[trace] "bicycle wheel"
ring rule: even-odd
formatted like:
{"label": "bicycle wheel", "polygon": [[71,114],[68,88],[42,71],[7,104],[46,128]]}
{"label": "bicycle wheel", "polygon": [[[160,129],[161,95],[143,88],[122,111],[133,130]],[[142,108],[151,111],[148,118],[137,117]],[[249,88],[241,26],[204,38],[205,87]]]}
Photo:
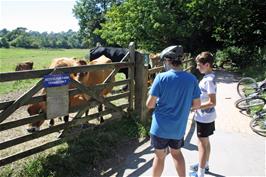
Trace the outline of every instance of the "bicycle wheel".
{"label": "bicycle wheel", "polygon": [[236,101],[235,104],[236,107],[241,110],[251,110],[255,112],[260,111],[261,111],[266,103],[266,100],[260,97],[255,97],[257,98],[242,98]]}
{"label": "bicycle wheel", "polygon": [[257,83],[253,78],[249,77],[244,77],[246,78],[243,78],[238,82],[237,87],[237,91],[240,97],[246,97],[251,94],[255,92],[258,88],[258,84]]}
{"label": "bicycle wheel", "polygon": [[253,119],[251,120],[249,125],[252,130],[257,133],[261,135],[262,133],[265,134],[266,137],[266,118],[255,118],[257,119]]}

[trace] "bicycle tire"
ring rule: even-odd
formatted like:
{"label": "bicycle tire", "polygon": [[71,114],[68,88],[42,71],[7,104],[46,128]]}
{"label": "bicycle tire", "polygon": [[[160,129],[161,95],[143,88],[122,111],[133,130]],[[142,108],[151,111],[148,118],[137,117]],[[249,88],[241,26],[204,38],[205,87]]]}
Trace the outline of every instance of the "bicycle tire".
{"label": "bicycle tire", "polygon": [[251,120],[249,125],[252,130],[253,131],[259,134],[263,133],[264,134],[266,135],[266,120],[262,118],[255,118],[257,119],[253,119]]}
{"label": "bicycle tire", "polygon": [[261,111],[266,103],[266,100],[260,97],[252,98],[253,97],[249,98],[242,98],[236,101],[235,104],[236,108],[240,109],[241,110],[250,110],[251,108],[255,110],[256,111]]}
{"label": "bicycle tire", "polygon": [[237,85],[237,92],[241,98],[247,97],[249,95],[255,93],[258,88],[258,84],[257,84],[256,80],[252,79],[254,78],[249,77],[245,77],[245,78],[240,79]]}

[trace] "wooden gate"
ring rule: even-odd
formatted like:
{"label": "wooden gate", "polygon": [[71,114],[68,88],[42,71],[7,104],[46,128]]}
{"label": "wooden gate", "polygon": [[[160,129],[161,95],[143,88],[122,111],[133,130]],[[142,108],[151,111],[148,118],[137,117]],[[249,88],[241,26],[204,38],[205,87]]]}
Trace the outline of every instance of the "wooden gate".
{"label": "wooden gate", "polygon": [[[0,128],[1,136],[4,136],[4,132],[10,131],[15,128],[22,127],[30,123],[47,119],[46,113],[39,113],[39,114],[24,118],[20,118],[14,121],[13,120],[9,121],[6,120],[10,115],[23,106],[40,102],[46,101],[46,95],[35,96],[35,94],[43,88],[43,78],[45,75],[57,73],[74,73],[87,72],[112,68],[113,70],[103,83],[95,86],[87,87],[75,80],[71,79],[71,84],[74,84],[77,88],[69,90],[69,97],[77,94],[84,93],[93,98],[93,99],[82,105],[77,107],[72,107],[69,109],[69,113],[77,113],[71,121],[48,128],[46,128],[32,134],[24,133],[24,135],[10,139],[6,139],[2,142],[0,142],[0,152],[1,150],[0,166],[2,166],[15,161],[55,146],[67,141],[68,140],[76,138],[82,132],[86,131],[86,129],[80,129],[80,131],[56,138],[55,140],[38,145],[32,148],[32,146],[26,150],[12,154],[4,155],[6,154],[5,150],[17,145],[31,141],[34,141],[39,138],[61,130],[64,132],[70,128],[85,123],[92,119],[112,113],[116,112],[123,116],[128,116],[129,112],[133,110],[134,82],[134,62],[135,52],[134,43],[130,43],[129,47],[129,51],[120,63],[115,63],[95,65],[50,69],[31,71],[26,71],[6,73],[0,73],[0,83],[4,82],[28,79],[41,78],[36,85],[17,99],[0,103]],[[128,83],[129,87],[129,90],[125,92],[110,96],[104,97],[99,94],[103,89],[115,86],[123,85]],[[129,78],[115,82],[110,82],[117,72],[122,68],[128,67]],[[99,104],[104,104],[108,109],[100,112],[91,114],[87,116],[82,116],[86,110]],[[116,100],[127,97],[128,103],[119,105],[116,105],[110,101]]]}

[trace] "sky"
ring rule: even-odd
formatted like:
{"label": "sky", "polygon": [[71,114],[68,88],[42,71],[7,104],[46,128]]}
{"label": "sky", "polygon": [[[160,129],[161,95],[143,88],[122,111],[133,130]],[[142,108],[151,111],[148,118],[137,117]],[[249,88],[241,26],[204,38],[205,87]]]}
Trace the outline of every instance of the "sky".
{"label": "sky", "polygon": [[75,4],[75,0],[0,0],[0,29],[6,28],[8,30],[12,30],[18,27],[24,27],[31,31],[48,32],[58,32],[67,31],[71,28],[74,32],[79,30],[78,20],[74,16],[72,10]]}

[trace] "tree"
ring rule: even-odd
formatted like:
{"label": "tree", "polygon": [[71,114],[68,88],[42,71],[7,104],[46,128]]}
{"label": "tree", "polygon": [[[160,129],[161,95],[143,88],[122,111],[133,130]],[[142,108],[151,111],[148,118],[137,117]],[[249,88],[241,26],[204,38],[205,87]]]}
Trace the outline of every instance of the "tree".
{"label": "tree", "polygon": [[1,37],[0,40],[0,49],[2,47],[6,48],[10,48],[10,46],[8,42],[5,37]]}
{"label": "tree", "polygon": [[1,30],[0,31],[0,37],[5,36],[9,31],[5,28]]}
{"label": "tree", "polygon": [[96,29],[100,29],[101,28],[100,23],[102,23],[106,20],[104,16],[107,10],[108,9],[114,4],[119,4],[123,1],[119,0],[89,0],[91,1],[85,0],[78,0],[75,5],[73,11],[73,12],[75,16],[79,21],[80,28],[80,32],[86,42],[87,43],[91,46],[95,46],[97,42],[104,43],[106,42],[100,38],[98,34],[96,34],[92,32]]}
{"label": "tree", "polygon": [[119,6],[115,6],[110,9],[107,13],[106,18],[106,22],[102,24],[102,29],[96,31],[96,34],[98,34],[110,43],[117,43],[123,46],[127,46],[130,41],[136,41],[139,47],[144,48],[150,50],[156,50],[161,49],[169,45],[174,44],[181,44],[186,38],[190,36],[190,32],[183,29],[187,28],[188,23],[186,22],[187,16],[184,10],[185,7],[183,1],[156,0],[152,1],[128,0]]}

